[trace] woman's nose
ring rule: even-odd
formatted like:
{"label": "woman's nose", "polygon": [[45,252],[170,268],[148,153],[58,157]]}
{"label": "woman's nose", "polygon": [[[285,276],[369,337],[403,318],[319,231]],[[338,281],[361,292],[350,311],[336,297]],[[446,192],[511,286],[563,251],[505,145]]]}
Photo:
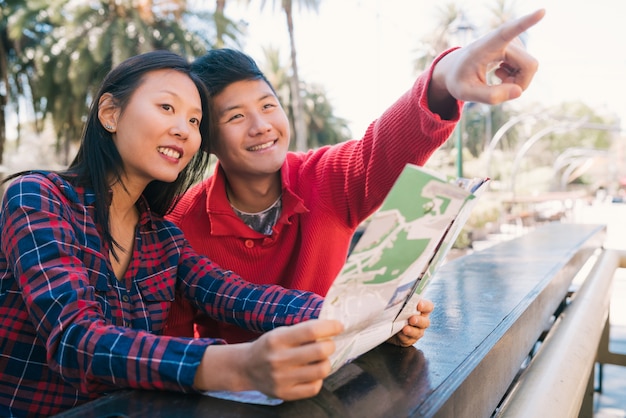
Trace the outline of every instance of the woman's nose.
{"label": "woman's nose", "polygon": [[176,120],[176,121],[172,126],[171,131],[172,135],[174,135],[183,138],[181,139],[186,139],[189,135],[189,133],[190,129],[188,125],[188,121],[185,119],[180,118]]}

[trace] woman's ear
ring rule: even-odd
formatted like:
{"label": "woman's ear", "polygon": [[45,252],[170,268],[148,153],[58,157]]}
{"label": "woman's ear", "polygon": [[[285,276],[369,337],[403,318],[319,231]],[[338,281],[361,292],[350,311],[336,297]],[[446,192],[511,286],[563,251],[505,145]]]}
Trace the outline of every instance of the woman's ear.
{"label": "woman's ear", "polygon": [[99,98],[98,109],[98,117],[103,127],[108,131],[112,133],[116,132],[117,125],[117,121],[119,116],[119,107],[115,103],[113,96],[109,93],[105,93]]}

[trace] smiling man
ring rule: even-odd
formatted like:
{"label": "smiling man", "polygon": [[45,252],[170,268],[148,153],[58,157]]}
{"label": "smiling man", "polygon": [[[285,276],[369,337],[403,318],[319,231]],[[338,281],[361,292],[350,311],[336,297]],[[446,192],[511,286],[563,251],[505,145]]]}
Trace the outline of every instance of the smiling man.
{"label": "smiling man", "polygon": [[[208,88],[212,102],[210,134],[211,148],[219,161],[212,176],[186,193],[168,218],[180,226],[194,249],[209,256],[223,268],[232,270],[247,280],[260,284],[279,284],[288,288],[308,290],[324,296],[343,266],[356,228],[379,207],[407,163],[423,165],[434,151],[450,137],[459,119],[463,101],[497,104],[520,96],[530,83],[537,69],[537,61],[514,39],[543,18],[544,10],[538,11],[509,22],[464,48],[443,52],[424,73],[418,77],[413,86],[370,125],[362,138],[306,152],[288,152],[290,137],[289,122],[273,88],[252,58],[239,51],[228,49],[212,50],[192,63],[192,67]],[[422,300],[416,309],[422,314],[411,317],[401,333],[395,336],[400,344],[410,344],[420,338],[429,324],[429,315],[433,308],[431,301]],[[196,317],[197,334],[219,336],[232,343],[250,340],[256,336],[232,326]],[[182,302],[173,306],[166,332],[172,335],[193,335],[194,309]],[[496,62],[501,64],[495,73],[503,82],[497,85],[486,85],[485,74]],[[363,101],[370,99],[367,86],[363,86]]]}

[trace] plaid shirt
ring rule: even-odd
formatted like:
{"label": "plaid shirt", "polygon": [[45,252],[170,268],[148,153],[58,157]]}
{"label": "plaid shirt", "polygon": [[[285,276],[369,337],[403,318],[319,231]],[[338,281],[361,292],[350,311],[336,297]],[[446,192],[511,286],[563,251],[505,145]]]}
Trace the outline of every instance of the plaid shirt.
{"label": "plaid shirt", "polygon": [[191,391],[195,372],[208,345],[225,343],[218,339],[192,339],[161,336],[175,294],[181,295],[212,317],[258,331],[267,331],[278,326],[296,323],[318,315],[322,300],[318,295],[270,286],[251,285],[194,252],[177,227],[150,212],[144,199],[139,202],[140,220],[136,233],[132,260],[124,277],[119,280],[114,275],[108,255],[109,247],[101,240],[100,228],[94,221],[94,196],[92,192],[73,186],[54,173],[41,173],[22,176],[11,184],[4,195],[0,217],[0,392],[0,417],[54,414],[118,388],[132,388]]}

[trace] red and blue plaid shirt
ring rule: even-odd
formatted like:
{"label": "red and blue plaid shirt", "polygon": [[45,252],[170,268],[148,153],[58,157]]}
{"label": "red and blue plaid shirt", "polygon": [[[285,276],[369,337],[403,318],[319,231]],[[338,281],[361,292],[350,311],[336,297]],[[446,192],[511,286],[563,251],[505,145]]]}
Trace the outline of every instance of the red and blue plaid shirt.
{"label": "red and blue plaid shirt", "polygon": [[102,239],[98,225],[94,221],[94,194],[88,190],[75,187],[54,173],[34,173],[19,178],[10,185],[4,195],[0,219],[0,416],[47,416],[64,410],[115,389],[132,388],[191,391],[195,372],[208,345],[225,343],[218,339],[193,339],[161,336],[174,295],[184,297],[212,317],[261,332],[318,316],[323,298],[311,293],[289,290],[274,286],[257,286],[245,282],[232,272],[224,270],[194,251],[174,224],[152,214],[143,198],[138,204],[141,214],[136,233],[132,260],[123,279],[119,280],[114,275],[108,255],[109,247]]}

